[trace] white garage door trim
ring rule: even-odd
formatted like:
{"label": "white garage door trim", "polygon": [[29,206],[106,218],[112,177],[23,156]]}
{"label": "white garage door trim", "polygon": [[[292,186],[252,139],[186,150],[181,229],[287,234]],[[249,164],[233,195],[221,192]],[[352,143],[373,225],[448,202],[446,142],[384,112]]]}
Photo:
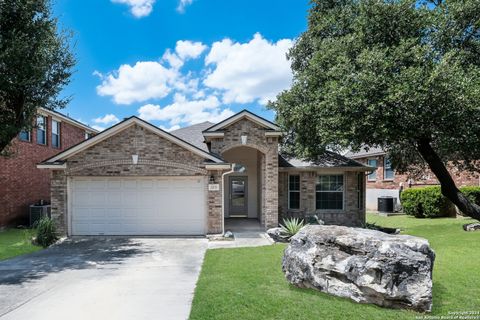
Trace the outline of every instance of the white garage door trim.
{"label": "white garage door trim", "polygon": [[[202,176],[160,177],[156,176],[145,177],[96,176],[92,177],[69,177],[67,181],[68,203],[68,223],[69,235],[163,235],[167,236],[194,235],[205,235],[207,228],[207,203],[206,178]],[[89,223],[83,224],[84,229],[80,231],[82,225],[77,218],[82,208],[87,216],[82,220]],[[98,205],[95,209],[93,196],[100,194]],[[166,215],[164,210],[174,213],[174,217],[182,217],[173,220],[172,215]],[[87,199],[76,202],[75,197],[79,197],[79,194]],[[108,219],[108,214],[116,214],[115,219]],[[110,203],[119,203],[116,201],[125,201],[115,206],[111,206]],[[143,217],[138,212],[146,212],[142,220],[138,219]],[[98,217],[94,217],[95,212],[90,209],[97,210]],[[112,188],[118,188],[116,192],[110,192]],[[99,188],[94,193],[91,188]],[[186,189],[181,187],[184,182]],[[175,186],[179,187],[174,191]],[[130,207],[128,203],[133,203]],[[93,221],[97,221],[96,225]]]}

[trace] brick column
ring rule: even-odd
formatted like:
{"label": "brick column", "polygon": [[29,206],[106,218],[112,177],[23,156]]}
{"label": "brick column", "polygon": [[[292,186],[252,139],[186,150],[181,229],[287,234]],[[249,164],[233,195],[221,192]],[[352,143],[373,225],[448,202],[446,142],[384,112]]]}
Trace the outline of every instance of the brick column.
{"label": "brick column", "polygon": [[65,171],[53,170],[51,173],[51,218],[55,221],[57,228],[58,233],[62,235],[66,235],[68,230],[67,225],[67,176],[65,175]]}
{"label": "brick column", "polygon": [[[208,171],[207,179],[205,187],[207,189],[208,197],[208,214],[207,219],[208,227],[207,234],[217,234],[222,232],[222,224],[224,218],[222,214],[222,194],[223,186],[222,175],[223,171]],[[219,184],[220,187],[218,191],[209,191],[208,186],[209,182],[208,179],[212,174],[215,178],[215,184]]]}
{"label": "brick column", "polygon": [[271,151],[265,155],[265,197],[264,227],[267,228],[278,227],[278,154],[275,149],[274,152]]}

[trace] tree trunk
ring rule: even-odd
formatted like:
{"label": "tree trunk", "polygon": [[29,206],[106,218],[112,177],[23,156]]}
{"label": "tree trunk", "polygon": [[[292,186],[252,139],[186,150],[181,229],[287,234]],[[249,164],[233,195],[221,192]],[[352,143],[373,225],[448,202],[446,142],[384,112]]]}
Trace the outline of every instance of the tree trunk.
{"label": "tree trunk", "polygon": [[417,149],[422,157],[426,162],[431,170],[440,182],[442,194],[456,205],[461,212],[466,215],[480,221],[480,206],[473,203],[456,187],[455,183],[443,162],[432,147],[428,139],[420,139],[418,142]]}

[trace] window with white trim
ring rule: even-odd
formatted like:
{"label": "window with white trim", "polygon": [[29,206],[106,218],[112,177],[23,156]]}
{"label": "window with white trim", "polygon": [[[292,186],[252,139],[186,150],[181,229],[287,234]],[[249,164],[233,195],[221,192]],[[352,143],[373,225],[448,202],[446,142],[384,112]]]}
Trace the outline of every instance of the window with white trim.
{"label": "window with white trim", "polygon": [[59,148],[60,146],[60,122],[56,121],[57,120],[52,120],[52,146],[56,148]]}
{"label": "window with white trim", "polygon": [[[377,169],[373,170],[368,176],[368,181],[375,181],[377,176]],[[375,159],[368,159],[367,161],[367,165],[370,167],[378,168],[377,167],[377,160]]]}
{"label": "window with white trim", "polygon": [[289,209],[299,209],[300,207],[300,175],[289,175],[288,178],[289,178],[288,185],[288,205]]}
{"label": "window with white trim", "polygon": [[386,158],[384,158],[384,180],[393,180],[395,175],[391,163],[390,159]]}
{"label": "window with white trim", "polygon": [[42,116],[38,116],[36,122],[37,130],[36,128],[37,134],[37,143],[39,144],[46,145],[46,130],[47,126],[46,121],[46,117]]}
{"label": "window with white trim", "polygon": [[343,210],[344,190],[344,175],[318,175],[316,183],[316,209],[321,210]]}

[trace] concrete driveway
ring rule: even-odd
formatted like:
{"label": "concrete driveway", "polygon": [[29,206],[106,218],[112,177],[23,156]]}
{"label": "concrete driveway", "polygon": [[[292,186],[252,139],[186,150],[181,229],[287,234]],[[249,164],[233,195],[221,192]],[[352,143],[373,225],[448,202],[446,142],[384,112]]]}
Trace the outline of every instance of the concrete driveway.
{"label": "concrete driveway", "polygon": [[207,244],[207,239],[125,238],[84,238],[69,240],[53,247],[36,253],[0,262],[0,320],[13,319],[83,319],[187,319],[189,314],[195,286],[200,270]]}

